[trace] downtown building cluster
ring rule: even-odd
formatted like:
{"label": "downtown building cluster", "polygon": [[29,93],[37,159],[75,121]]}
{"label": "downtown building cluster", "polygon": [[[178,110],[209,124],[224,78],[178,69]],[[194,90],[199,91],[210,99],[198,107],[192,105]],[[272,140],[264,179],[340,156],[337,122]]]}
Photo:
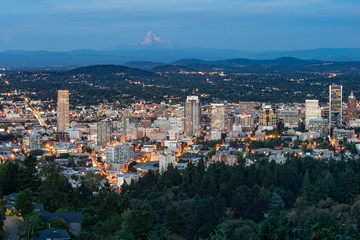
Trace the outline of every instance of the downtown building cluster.
{"label": "downtown building cluster", "polygon": [[127,106],[119,106],[115,103],[104,102],[94,106],[71,106],[69,90],[58,90],[57,100],[48,102],[32,101],[26,97],[24,93],[15,92],[2,96],[2,127],[0,131],[1,136],[17,136],[16,140],[6,139],[0,143],[0,157],[3,162],[15,159],[22,159],[29,153],[35,154],[41,163],[55,162],[63,166],[65,175],[74,186],[79,184],[76,177],[92,172],[104,174],[114,187],[119,187],[125,182],[129,184],[151,170],[163,172],[171,165],[183,170],[189,162],[196,164],[202,159],[208,164],[215,162],[222,162],[232,165],[238,164],[242,158],[246,165],[253,164],[257,159],[265,157],[278,163],[285,162],[288,155],[307,156],[322,159],[342,159],[346,157],[357,158],[358,138],[356,129],[360,127],[356,99],[353,93],[344,102],[342,85],[329,85],[329,103],[320,103],[315,99],[306,99],[304,103],[279,103],[275,104],[256,102],[242,102],[232,103],[224,102],[202,103],[200,96],[188,96],[182,104],[172,104],[163,102],[159,104],[142,100]]}

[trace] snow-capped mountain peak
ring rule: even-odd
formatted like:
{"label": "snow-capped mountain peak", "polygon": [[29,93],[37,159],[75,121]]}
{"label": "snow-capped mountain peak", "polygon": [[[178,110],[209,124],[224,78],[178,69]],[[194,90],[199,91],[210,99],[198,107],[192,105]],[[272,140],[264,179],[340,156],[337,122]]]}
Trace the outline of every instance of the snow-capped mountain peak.
{"label": "snow-capped mountain peak", "polygon": [[169,48],[173,47],[170,45],[172,45],[170,41],[162,38],[157,34],[151,31],[148,31],[143,38],[133,43],[130,43],[129,45],[141,48],[146,48],[150,47],[150,48],[154,47],[158,48],[158,47]]}
{"label": "snow-capped mountain peak", "polygon": [[166,42],[166,40],[162,39],[160,36],[155,33],[151,31],[149,31],[144,37],[142,40],[138,41],[139,44],[144,45],[151,45],[153,44]]}

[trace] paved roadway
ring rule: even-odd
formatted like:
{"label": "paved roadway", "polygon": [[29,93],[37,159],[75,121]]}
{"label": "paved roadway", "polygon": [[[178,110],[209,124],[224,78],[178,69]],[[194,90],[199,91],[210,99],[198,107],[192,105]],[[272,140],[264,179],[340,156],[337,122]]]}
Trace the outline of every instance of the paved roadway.
{"label": "paved roadway", "polygon": [[4,226],[5,240],[18,240],[19,238],[17,235],[18,230],[18,226],[23,222],[17,217],[15,216],[6,216],[6,218],[4,221]]}

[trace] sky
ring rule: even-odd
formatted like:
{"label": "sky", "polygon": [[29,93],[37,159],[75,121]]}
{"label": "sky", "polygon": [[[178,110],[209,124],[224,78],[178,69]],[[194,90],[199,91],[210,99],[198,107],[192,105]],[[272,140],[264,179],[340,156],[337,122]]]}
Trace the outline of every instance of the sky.
{"label": "sky", "polygon": [[92,49],[101,50],[139,40],[150,30],[172,42],[174,46],[185,47],[197,47],[223,49],[237,49],[247,51],[293,50],[320,48],[360,48],[360,0],[354,0],[0,0],[0,51],[13,50],[36,50],[65,51],[77,49]]}

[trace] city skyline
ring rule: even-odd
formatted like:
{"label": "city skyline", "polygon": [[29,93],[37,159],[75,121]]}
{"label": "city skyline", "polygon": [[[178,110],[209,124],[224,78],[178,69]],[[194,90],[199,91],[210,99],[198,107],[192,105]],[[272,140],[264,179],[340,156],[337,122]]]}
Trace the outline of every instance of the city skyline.
{"label": "city skyline", "polygon": [[355,0],[166,0],[102,0],[1,0],[0,5],[0,219],[0,239],[141,239],[176,239],[181,240],[204,239],[354,239],[360,237],[360,103],[357,99],[360,95],[360,2]]}
{"label": "city skyline", "polygon": [[[203,93],[200,87],[188,93],[182,84],[186,100],[172,97],[166,101],[156,102],[157,94],[153,100],[132,98],[131,102],[124,98],[98,99],[96,104],[78,102],[85,96],[75,93],[77,88],[69,90],[58,90],[59,101],[54,101],[56,92],[45,88],[51,99],[45,98],[36,87],[30,93],[24,84],[16,84],[24,79],[19,72],[14,77],[3,82],[19,89],[0,92],[0,102],[2,110],[0,130],[0,151],[2,180],[0,186],[5,195],[4,200],[15,197],[15,207],[28,222],[28,215],[18,206],[20,199],[13,194],[26,195],[32,205],[47,217],[38,220],[44,224],[59,213],[51,213],[69,206],[73,207],[71,212],[60,212],[65,215],[77,215],[75,219],[65,218],[68,228],[63,228],[64,233],[109,236],[120,228],[127,234],[129,227],[114,225],[113,232],[97,233],[97,229],[82,223],[82,216],[96,220],[97,214],[89,214],[96,208],[107,215],[115,213],[122,217],[135,207],[115,211],[112,202],[126,200],[146,203],[148,199],[165,200],[171,204],[181,204],[187,210],[190,202],[202,196],[198,206],[208,205],[208,219],[219,213],[219,219],[204,232],[199,227],[196,231],[206,237],[213,234],[215,226],[223,222],[222,216],[243,215],[244,204],[239,204],[238,199],[249,198],[245,211],[258,214],[257,218],[253,220],[245,215],[247,221],[253,221],[253,235],[259,239],[270,230],[263,231],[262,225],[269,219],[264,217],[264,212],[253,211],[252,199],[257,199],[261,191],[271,193],[275,188],[290,194],[291,198],[284,197],[291,205],[296,206],[296,202],[309,196],[315,206],[323,201],[333,200],[341,206],[348,205],[341,213],[348,216],[346,229],[351,229],[356,223],[352,211],[360,202],[357,198],[360,190],[355,188],[358,184],[360,141],[359,105],[352,90],[355,86],[343,81],[344,85],[325,85],[320,87],[330,99],[320,104],[316,96],[304,89],[304,98],[298,101],[278,102],[229,100],[228,94],[223,98],[214,99]],[[220,79],[222,88],[217,88],[216,92],[227,91],[223,83],[229,81],[229,76],[222,72],[200,73],[204,75],[209,74],[205,84],[216,84],[215,79]],[[170,234],[181,234],[187,239],[193,239],[197,233],[183,225],[182,231],[188,232],[189,238],[167,226],[167,222],[154,217],[148,212],[148,222],[159,221]],[[72,98],[68,116],[71,121],[70,128],[59,133],[56,126],[64,120],[64,111],[56,105],[69,105],[69,92]],[[287,217],[282,220],[297,230],[302,223],[293,224],[287,220],[293,215],[294,207],[284,207],[282,211]],[[165,210],[166,217],[172,211],[170,207],[163,208],[164,204],[152,204],[151,200],[148,205],[150,210]],[[258,202],[264,209],[276,199],[283,199],[280,195],[273,197],[269,196]],[[78,75],[73,73],[69,75],[71,85],[86,76],[83,72]],[[337,122],[331,134],[327,134],[334,110]],[[312,217],[302,207],[299,212],[304,211],[303,224],[307,224]],[[239,183],[238,194],[231,194],[230,185]],[[326,213],[320,209],[325,218],[339,212],[330,210]],[[305,77],[301,73],[297,79],[292,75],[291,81],[303,81]],[[179,216],[192,224],[196,218],[187,218],[179,212]],[[341,182],[342,188],[334,188],[333,182]],[[304,190],[304,185],[314,189],[309,193]],[[58,191],[64,196],[65,201],[59,201]],[[33,234],[43,234],[43,230],[37,228]],[[352,91],[347,100],[343,91]],[[86,86],[93,85],[90,79],[86,78]],[[225,197],[231,197],[234,201],[225,202]],[[223,206],[219,212],[212,206]],[[144,235],[152,235],[150,227]],[[35,76],[45,78],[38,72],[34,72]],[[310,176],[316,176],[314,182],[309,181]],[[9,236],[9,230],[5,228],[4,235]],[[255,189],[255,196],[247,194]],[[186,73],[186,78],[196,73]],[[109,89],[96,85],[103,91]],[[34,192],[25,187],[33,186]],[[60,181],[63,187],[55,187]],[[111,202],[108,197],[103,194],[111,194]],[[167,194],[176,198],[164,198]],[[117,232],[116,236],[122,236],[123,232]],[[95,204],[100,200],[106,204]],[[310,212],[318,210],[312,206]],[[8,224],[8,219],[4,219],[4,225]],[[205,224],[212,221],[199,221]],[[245,195],[241,189],[248,190]],[[210,205],[205,201],[214,201]],[[103,71],[101,79],[105,79]],[[291,238],[292,231],[287,234]]]}

